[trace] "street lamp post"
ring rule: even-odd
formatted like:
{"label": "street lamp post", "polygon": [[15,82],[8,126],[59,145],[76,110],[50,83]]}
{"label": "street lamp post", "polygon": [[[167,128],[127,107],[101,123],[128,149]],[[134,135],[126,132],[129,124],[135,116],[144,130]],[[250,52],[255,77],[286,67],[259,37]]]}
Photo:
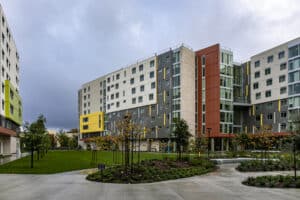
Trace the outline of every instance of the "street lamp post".
{"label": "street lamp post", "polygon": [[210,141],[210,136],[211,128],[207,128],[208,136],[208,145],[207,154],[208,160],[210,156],[209,157],[210,151],[210,144],[211,146]]}

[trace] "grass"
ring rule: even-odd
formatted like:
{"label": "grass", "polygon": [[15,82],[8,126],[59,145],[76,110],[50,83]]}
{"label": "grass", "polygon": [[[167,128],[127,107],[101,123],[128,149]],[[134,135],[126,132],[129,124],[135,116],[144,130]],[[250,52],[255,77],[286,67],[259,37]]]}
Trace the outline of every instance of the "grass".
{"label": "grass", "polygon": [[[97,167],[95,164],[91,164],[92,158],[92,153],[89,151],[49,151],[47,155],[44,158],[37,161],[35,156],[34,164],[34,168],[30,168],[30,156],[25,157],[3,165],[0,165],[0,173],[30,174],[50,174],[69,171],[91,168]],[[118,153],[116,156],[115,162],[113,162],[113,153],[106,151],[97,151],[97,163],[104,163],[108,166],[111,166],[115,164],[121,163],[121,153]],[[168,156],[175,157],[175,154],[171,154],[151,153],[141,152],[141,160],[157,159],[161,159]],[[135,154],[134,157],[136,162],[137,158],[137,154]]]}

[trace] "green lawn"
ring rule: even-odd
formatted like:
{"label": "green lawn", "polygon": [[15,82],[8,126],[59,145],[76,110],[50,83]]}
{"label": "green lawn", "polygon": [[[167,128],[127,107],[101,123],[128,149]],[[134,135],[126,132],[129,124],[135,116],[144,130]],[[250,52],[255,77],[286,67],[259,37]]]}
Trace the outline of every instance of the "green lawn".
{"label": "green lawn", "polygon": [[[35,155],[34,166],[33,170],[30,167],[30,156],[25,157],[20,159],[0,166],[0,173],[6,173],[29,174],[49,174],[83,169],[92,168],[96,166],[91,164],[92,157],[92,153],[89,151],[50,151],[43,159],[37,161]],[[119,163],[121,163],[121,153],[118,153],[115,160],[115,163],[113,163],[113,152],[99,151],[97,153],[97,163],[105,163],[107,166]],[[141,153],[141,160],[150,159],[161,159],[167,156],[176,156],[174,154],[150,153]],[[137,154],[133,154],[136,161],[137,159]]]}

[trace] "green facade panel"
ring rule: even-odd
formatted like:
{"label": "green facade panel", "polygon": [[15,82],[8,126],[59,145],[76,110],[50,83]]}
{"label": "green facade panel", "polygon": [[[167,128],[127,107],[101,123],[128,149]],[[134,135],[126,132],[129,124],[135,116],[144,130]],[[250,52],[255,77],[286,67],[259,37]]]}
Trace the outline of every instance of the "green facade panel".
{"label": "green facade panel", "polygon": [[5,80],[5,117],[11,120],[17,124],[20,125],[22,124],[22,104],[21,97],[18,92],[12,85],[9,80]]}

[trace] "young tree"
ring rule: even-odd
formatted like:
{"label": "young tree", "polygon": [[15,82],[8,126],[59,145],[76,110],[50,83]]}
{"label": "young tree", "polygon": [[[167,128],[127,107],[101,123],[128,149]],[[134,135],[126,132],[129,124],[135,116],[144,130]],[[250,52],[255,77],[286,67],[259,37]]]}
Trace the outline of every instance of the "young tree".
{"label": "young tree", "polygon": [[186,121],[182,119],[176,119],[174,120],[175,124],[175,129],[173,133],[174,133],[176,144],[177,145],[178,159],[181,160],[182,158],[182,152],[187,149],[189,143],[189,139],[191,135],[190,131],[189,133],[189,128]]}
{"label": "young tree", "polygon": [[236,138],[235,139],[237,143],[237,144],[241,146],[242,150],[245,150],[247,145],[249,144],[249,138],[248,134],[244,133],[240,133],[242,134],[237,134]]}
{"label": "young tree", "polygon": [[45,128],[46,118],[42,115],[40,115],[36,121],[30,124],[28,123],[27,122],[24,126],[24,130],[25,135],[24,140],[26,147],[26,149],[30,151],[31,153],[31,168],[33,168],[33,160],[34,151],[37,151],[37,157],[39,161],[40,151],[46,146],[42,143],[46,141],[45,140],[44,138],[46,134],[46,126]]}

